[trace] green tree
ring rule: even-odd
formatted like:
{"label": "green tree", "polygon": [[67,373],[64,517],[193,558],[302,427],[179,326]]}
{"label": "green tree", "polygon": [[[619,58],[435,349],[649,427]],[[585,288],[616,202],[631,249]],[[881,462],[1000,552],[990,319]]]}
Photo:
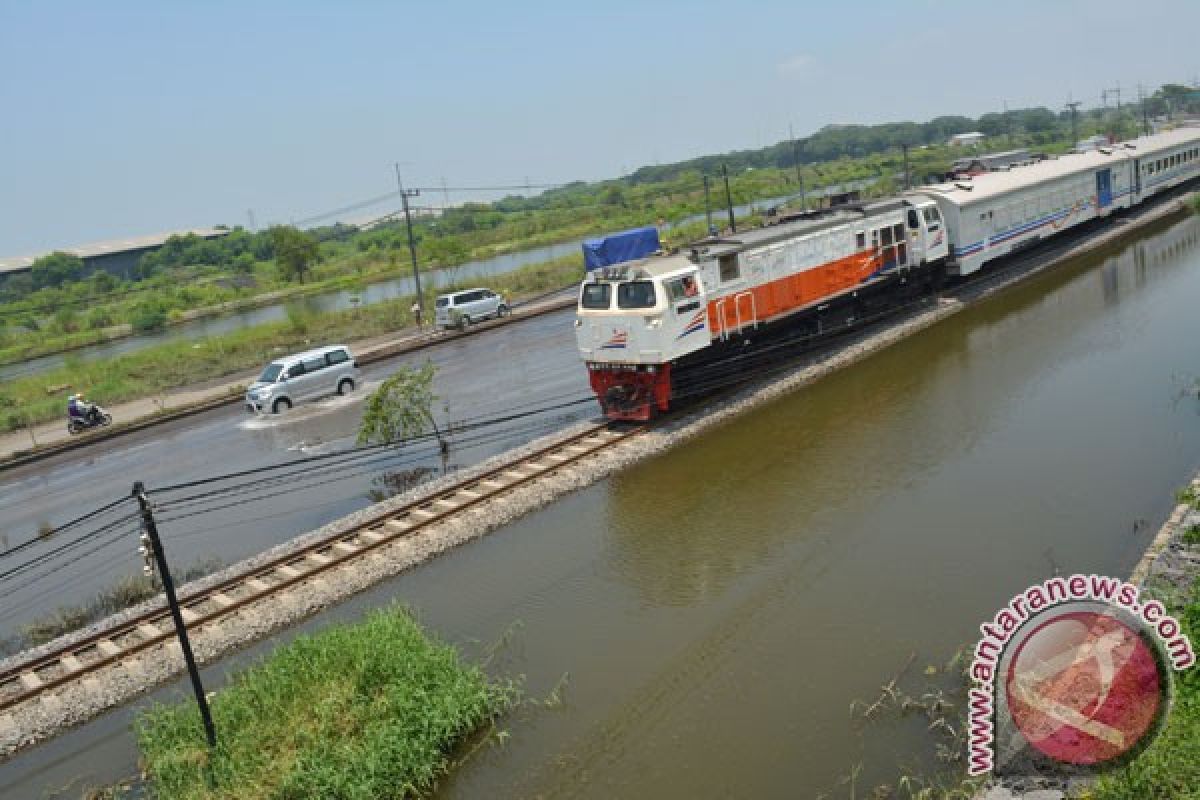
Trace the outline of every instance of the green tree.
{"label": "green tree", "polygon": [[418,368],[403,367],[386,379],[367,401],[358,436],[358,443],[393,443],[421,435],[431,427],[438,433],[432,414],[433,405],[436,399],[432,385],[436,369],[431,361]]}
{"label": "green tree", "polygon": [[83,261],[77,256],[59,251],[55,251],[34,261],[31,267],[31,273],[34,287],[39,289],[50,286],[58,286],[66,282],[77,280],[81,277],[84,269]]}
{"label": "green tree", "polygon": [[272,226],[270,229],[271,241],[275,259],[281,274],[286,280],[296,279],[303,283],[306,275],[319,256],[319,242],[314,236],[290,226]]}
{"label": "green tree", "polygon": [[248,252],[243,252],[234,257],[232,262],[232,266],[235,272],[245,275],[252,274],[256,264],[254,256]]}

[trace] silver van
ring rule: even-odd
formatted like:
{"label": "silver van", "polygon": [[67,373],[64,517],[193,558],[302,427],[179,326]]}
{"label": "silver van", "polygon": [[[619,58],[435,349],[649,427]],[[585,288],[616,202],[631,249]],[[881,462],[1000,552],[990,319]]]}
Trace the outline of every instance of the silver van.
{"label": "silver van", "polygon": [[246,410],[253,412],[270,411],[275,414],[290,408],[298,402],[335,393],[344,394],[355,389],[360,379],[357,363],[345,345],[334,345],[300,353],[276,360],[267,365],[257,379],[248,389],[245,396]]}
{"label": "silver van", "polygon": [[503,297],[495,292],[484,288],[477,288],[437,296],[435,307],[435,324],[442,328],[466,328],[471,324],[492,317],[500,318],[507,315],[510,310]]}

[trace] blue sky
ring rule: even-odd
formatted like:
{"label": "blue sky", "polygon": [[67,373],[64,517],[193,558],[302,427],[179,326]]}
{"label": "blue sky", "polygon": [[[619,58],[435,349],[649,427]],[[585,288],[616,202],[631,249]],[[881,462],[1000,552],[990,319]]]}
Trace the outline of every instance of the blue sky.
{"label": "blue sky", "polygon": [[978,3],[923,0],[904,2],[548,2],[188,2],[69,2],[0,0],[0,256],[30,253],[107,238],[219,223],[246,224],[249,208],[260,225],[314,216],[393,189],[396,160],[412,186],[543,183],[611,177],[646,164],[771,143],[785,138],[790,123],[799,136],[832,122],[867,123],[1040,105],[1058,108],[1069,96],[1098,105],[1100,89],[1120,85],[1129,99],[1139,82],[1149,87],[1200,77],[1193,32],[1200,26],[1200,2],[1042,0]]}

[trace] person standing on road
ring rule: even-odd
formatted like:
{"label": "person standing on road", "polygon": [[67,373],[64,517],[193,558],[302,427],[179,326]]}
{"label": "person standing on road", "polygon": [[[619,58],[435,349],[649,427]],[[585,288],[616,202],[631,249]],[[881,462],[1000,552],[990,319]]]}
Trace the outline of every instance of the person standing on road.
{"label": "person standing on road", "polygon": [[422,327],[422,310],[419,302],[414,300],[410,310],[416,322],[418,328]]}

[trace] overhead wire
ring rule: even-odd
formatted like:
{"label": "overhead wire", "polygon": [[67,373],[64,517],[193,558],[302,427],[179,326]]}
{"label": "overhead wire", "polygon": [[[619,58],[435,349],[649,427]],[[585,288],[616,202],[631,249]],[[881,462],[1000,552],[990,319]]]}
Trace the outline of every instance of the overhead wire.
{"label": "overhead wire", "polygon": [[132,500],[132,497],[124,497],[78,516],[66,522],[43,531],[35,538],[23,542],[0,553],[0,560],[4,559],[30,548],[44,543],[48,539],[56,536],[97,517],[107,513]]}

